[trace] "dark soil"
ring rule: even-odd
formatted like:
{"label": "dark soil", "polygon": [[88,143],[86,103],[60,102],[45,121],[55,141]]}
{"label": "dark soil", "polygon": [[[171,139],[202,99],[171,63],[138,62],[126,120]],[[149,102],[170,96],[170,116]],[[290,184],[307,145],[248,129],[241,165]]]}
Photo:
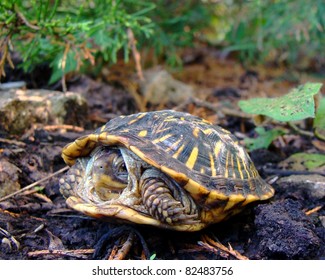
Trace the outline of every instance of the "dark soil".
{"label": "dark soil", "polygon": [[[320,220],[325,214],[324,200],[313,196],[309,196],[300,188],[285,188],[275,180],[273,184],[277,194],[269,201],[249,207],[239,215],[201,231],[192,233],[168,231],[151,227],[117,224],[90,218],[69,209],[59,192],[58,181],[62,173],[39,185],[45,187],[37,192],[29,192],[0,202],[0,259],[96,259],[107,258],[113,250],[122,246],[128,237],[132,236],[132,246],[125,258],[134,259],[154,258],[159,259],[237,259],[232,254],[214,247],[204,246],[205,235],[226,246],[230,245],[233,250],[251,259],[325,259],[325,229]],[[1,133],[2,136],[20,142],[9,144],[0,142],[0,158],[11,163],[20,169],[19,182],[21,186],[26,186],[49,175],[65,166],[60,154],[63,146],[87,132],[50,131],[37,129],[22,137],[14,137]],[[258,92],[258,87],[263,88],[264,77],[260,78],[258,69],[251,75],[244,69],[234,76],[230,69],[235,66],[232,61],[228,64],[221,62],[222,76],[212,83],[214,73],[218,72],[208,59],[201,58],[199,62],[186,66],[182,75],[177,73],[178,78],[204,90],[198,90],[199,94],[211,103],[224,102],[233,103],[243,97],[247,91]],[[87,87],[87,97],[89,101],[89,123],[86,129],[90,130],[117,115],[137,112],[136,102],[122,87],[93,81],[85,77],[70,83],[70,90],[78,91],[78,87]],[[275,175],[268,172],[268,169],[277,170],[277,164],[295,151],[302,151],[306,148],[313,149],[310,140],[299,136],[300,146],[295,148],[274,145],[268,150],[259,150],[250,154],[261,175],[267,180],[274,179]],[[236,133],[239,138],[243,135],[253,135],[254,126],[250,120],[245,120],[235,116],[221,116],[206,108],[193,104],[186,104],[183,110],[209,119]],[[198,74],[202,68],[208,71],[204,77]],[[307,215],[307,211],[322,206],[312,213]],[[268,82],[266,90],[275,91]],[[175,104],[170,105],[166,104],[164,108],[172,108]],[[284,82],[283,87],[289,87],[288,83]],[[78,249],[90,249],[84,251]]]}

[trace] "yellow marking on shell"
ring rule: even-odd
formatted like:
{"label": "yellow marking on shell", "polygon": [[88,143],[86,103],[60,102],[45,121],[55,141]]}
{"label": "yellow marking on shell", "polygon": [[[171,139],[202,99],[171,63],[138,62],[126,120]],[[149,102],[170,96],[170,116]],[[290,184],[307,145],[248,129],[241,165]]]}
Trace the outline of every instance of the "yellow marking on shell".
{"label": "yellow marking on shell", "polygon": [[170,130],[170,127],[164,127],[160,129],[155,130],[157,131],[156,132],[157,134],[165,131]]}
{"label": "yellow marking on shell", "polygon": [[220,126],[220,130],[225,134],[230,134],[230,131],[227,130],[221,127]]}
{"label": "yellow marking on shell", "polygon": [[227,152],[225,166],[225,176],[227,179],[229,175],[228,172],[229,159],[229,155],[230,151],[228,150]]}
{"label": "yellow marking on shell", "polygon": [[246,199],[243,195],[237,194],[232,194],[234,195],[230,195],[229,198],[228,202],[224,209],[224,211],[226,211],[234,207],[239,203],[245,201]]}
{"label": "yellow marking on shell", "polygon": [[191,169],[193,168],[197,160],[199,150],[198,147],[194,147],[192,150],[190,155],[188,159],[185,164],[187,164],[185,165]]}
{"label": "yellow marking on shell", "polygon": [[178,158],[180,154],[183,150],[185,146],[184,143],[173,155],[172,157],[174,158]]}
{"label": "yellow marking on shell", "polygon": [[239,172],[241,179],[245,179],[244,178],[242,171],[240,160],[238,156],[236,157],[237,159],[237,168]]}
{"label": "yellow marking on shell", "polygon": [[103,132],[105,130],[106,126],[105,125],[100,128],[100,132]]}
{"label": "yellow marking on shell", "polygon": [[141,151],[136,147],[134,146],[129,146],[129,149],[133,152],[143,160],[149,164],[159,169],[160,169],[160,166],[154,161],[149,158]]}
{"label": "yellow marking on shell", "polygon": [[164,122],[172,122],[179,121],[177,119],[171,118],[169,119],[165,119]]}
{"label": "yellow marking on shell", "polygon": [[209,224],[212,223],[217,223],[223,220],[227,217],[227,212],[224,212],[222,207],[218,207],[220,208],[214,208],[207,211],[204,211],[204,209],[201,213],[201,221]]}
{"label": "yellow marking on shell", "polygon": [[219,154],[221,150],[221,148],[223,145],[224,144],[220,141],[218,141],[215,146],[214,150],[215,158],[218,158]]}
{"label": "yellow marking on shell", "polygon": [[269,192],[265,193],[264,195],[260,196],[260,200],[266,200],[274,196],[275,191],[270,185]]}
{"label": "yellow marking on shell", "polygon": [[147,114],[145,113],[140,113],[137,117],[128,122],[129,126],[130,125],[136,122],[142,118]]}
{"label": "yellow marking on shell", "polygon": [[[185,174],[181,173],[178,172],[173,169],[169,168],[165,166],[159,166],[161,167],[156,167],[158,168],[163,172],[165,173],[177,181],[180,182],[184,183],[184,182],[188,182],[189,180]],[[189,183],[185,184],[187,185]]]}
{"label": "yellow marking on shell", "polygon": [[199,199],[203,197],[201,196],[205,196],[209,194],[209,192],[206,188],[202,186],[198,183],[190,179],[189,179],[187,183],[186,185],[185,183],[184,189],[189,192],[194,199],[194,200],[198,200]]}
{"label": "yellow marking on shell", "polygon": [[114,144],[119,143],[120,141],[118,137],[113,135],[108,134],[108,132],[103,132],[99,134],[94,140],[96,139],[96,142],[100,142],[111,145]]}
{"label": "yellow marking on shell", "polygon": [[205,169],[202,167],[201,166],[200,172],[201,174],[205,174]]}
{"label": "yellow marking on shell", "polygon": [[147,135],[147,130],[143,130],[139,132],[138,134],[139,135],[137,136],[144,137]]}
{"label": "yellow marking on shell", "polygon": [[206,129],[202,131],[205,135],[209,135],[213,133],[213,130],[211,128],[207,128],[209,129]]}
{"label": "yellow marking on shell", "polygon": [[249,193],[246,197],[245,203],[244,201],[242,205],[243,205],[243,206],[255,201],[260,200],[260,198],[258,196],[250,194]]}
{"label": "yellow marking on shell", "polygon": [[210,152],[209,155],[210,161],[211,175],[212,176],[216,176],[215,162],[214,161],[213,156]]}
{"label": "yellow marking on shell", "polygon": [[220,200],[223,201],[228,200],[228,197],[224,194],[223,194],[220,192],[213,190],[211,190],[205,202],[206,205],[210,205],[208,204],[215,202],[216,200]]}
{"label": "yellow marking on shell", "polygon": [[247,178],[250,179],[251,178],[249,170],[248,171],[247,166],[245,162],[243,161],[242,160],[242,164],[247,175]]}
{"label": "yellow marking on shell", "polygon": [[153,140],[153,142],[154,144],[165,141],[167,139],[173,136],[173,134],[168,134],[160,138]]}
{"label": "yellow marking on shell", "polygon": [[211,122],[205,119],[201,119],[201,123],[204,124],[213,124]]}
{"label": "yellow marking on shell", "polygon": [[198,127],[196,127],[192,130],[194,131],[192,132],[194,137],[197,138],[198,138],[200,130]]}
{"label": "yellow marking on shell", "polygon": [[184,117],[180,117],[180,120],[184,121],[186,119]]}
{"label": "yellow marking on shell", "polygon": [[250,168],[251,174],[252,172],[253,177],[258,177],[259,175],[254,165],[251,163]]}

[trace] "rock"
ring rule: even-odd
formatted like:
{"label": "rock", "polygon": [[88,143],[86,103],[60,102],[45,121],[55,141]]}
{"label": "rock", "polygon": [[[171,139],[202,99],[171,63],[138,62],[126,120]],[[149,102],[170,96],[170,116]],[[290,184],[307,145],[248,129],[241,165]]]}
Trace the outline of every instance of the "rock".
{"label": "rock", "polygon": [[155,105],[162,104],[169,102],[174,104],[178,104],[184,101],[193,96],[194,92],[192,87],[181,82],[173,78],[166,70],[158,69],[151,69],[144,72],[145,81],[140,83],[140,87],[144,97],[149,102]]}
{"label": "rock", "polygon": [[324,242],[317,236],[314,224],[311,221],[303,212],[299,203],[290,199],[282,201],[278,201],[272,204],[259,205],[256,209],[256,217],[255,222],[257,239],[259,252],[261,252],[261,258],[272,259],[303,259],[317,256],[321,256],[324,251]]}
{"label": "rock", "polygon": [[293,175],[279,179],[277,182],[277,184],[280,188],[285,189],[287,193],[295,194],[299,193],[307,199],[320,200],[325,198],[325,178],[324,176],[312,174],[313,175]]}
{"label": "rock", "polygon": [[43,124],[69,124],[82,126],[86,123],[87,113],[87,104],[85,99],[78,94],[71,92],[64,93],[55,91],[43,90],[9,90],[0,92],[0,129],[2,129],[10,134],[22,134],[31,127],[32,124],[40,123]]}
{"label": "rock", "polygon": [[10,194],[20,189],[19,177],[19,173],[22,171],[14,165],[5,159],[3,158],[1,159],[0,160],[0,198]]}

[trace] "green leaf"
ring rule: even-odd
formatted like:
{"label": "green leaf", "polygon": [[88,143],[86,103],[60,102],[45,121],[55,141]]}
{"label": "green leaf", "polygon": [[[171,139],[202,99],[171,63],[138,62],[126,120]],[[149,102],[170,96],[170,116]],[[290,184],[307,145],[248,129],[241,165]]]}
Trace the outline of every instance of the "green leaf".
{"label": "green leaf", "polygon": [[264,115],[272,118],[278,121],[294,121],[301,120],[306,118],[315,116],[315,109],[314,100],[313,96],[318,93],[322,85],[321,83],[307,83],[292,90],[287,94],[283,96],[275,98],[255,98],[244,101],[240,101],[238,104],[241,109],[242,110],[247,113],[252,114]]}
{"label": "green leaf", "polygon": [[154,260],[156,258],[156,254],[155,253],[150,256],[150,260]]}
{"label": "green leaf", "polygon": [[322,98],[318,107],[314,121],[314,128],[317,128],[325,130],[325,98]]}
{"label": "green leaf", "polygon": [[268,148],[272,141],[276,139],[277,137],[282,135],[285,134],[285,130],[281,129],[274,129],[266,131],[263,127],[258,127],[254,130],[260,135],[256,138],[246,138],[244,141],[246,146],[250,151],[263,148]]}
{"label": "green leaf", "polygon": [[305,170],[312,171],[314,170],[325,166],[325,155],[319,154],[298,153],[292,155],[283,162],[286,164],[286,169],[299,170]]}

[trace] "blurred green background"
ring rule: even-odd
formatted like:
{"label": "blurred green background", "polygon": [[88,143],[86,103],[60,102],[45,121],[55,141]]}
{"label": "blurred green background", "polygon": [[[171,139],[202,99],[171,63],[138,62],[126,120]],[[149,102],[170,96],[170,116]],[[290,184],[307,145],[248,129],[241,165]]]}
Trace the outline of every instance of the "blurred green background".
{"label": "blurred green background", "polygon": [[[31,1],[17,0],[2,0],[0,6],[0,76],[4,76],[8,66],[21,67],[25,72],[32,71],[39,64],[49,64],[52,71],[50,83],[57,81],[62,75],[72,71],[97,73],[104,66],[116,63],[119,58],[128,61],[131,56],[131,50],[129,32],[133,33],[138,51],[144,54],[150,54],[153,59],[165,62],[172,66],[182,66],[181,52],[186,48],[201,46],[209,46],[217,49],[225,56],[231,55],[245,65],[264,63],[280,64],[300,70],[310,70],[324,72],[325,58],[324,52],[325,38],[325,2],[321,0],[296,0],[234,1],[236,0],[214,1],[143,1],[129,0],[123,1],[103,0],[79,0],[75,1],[63,0],[35,0]],[[21,59],[17,62],[12,60],[12,53],[18,54]]]}

